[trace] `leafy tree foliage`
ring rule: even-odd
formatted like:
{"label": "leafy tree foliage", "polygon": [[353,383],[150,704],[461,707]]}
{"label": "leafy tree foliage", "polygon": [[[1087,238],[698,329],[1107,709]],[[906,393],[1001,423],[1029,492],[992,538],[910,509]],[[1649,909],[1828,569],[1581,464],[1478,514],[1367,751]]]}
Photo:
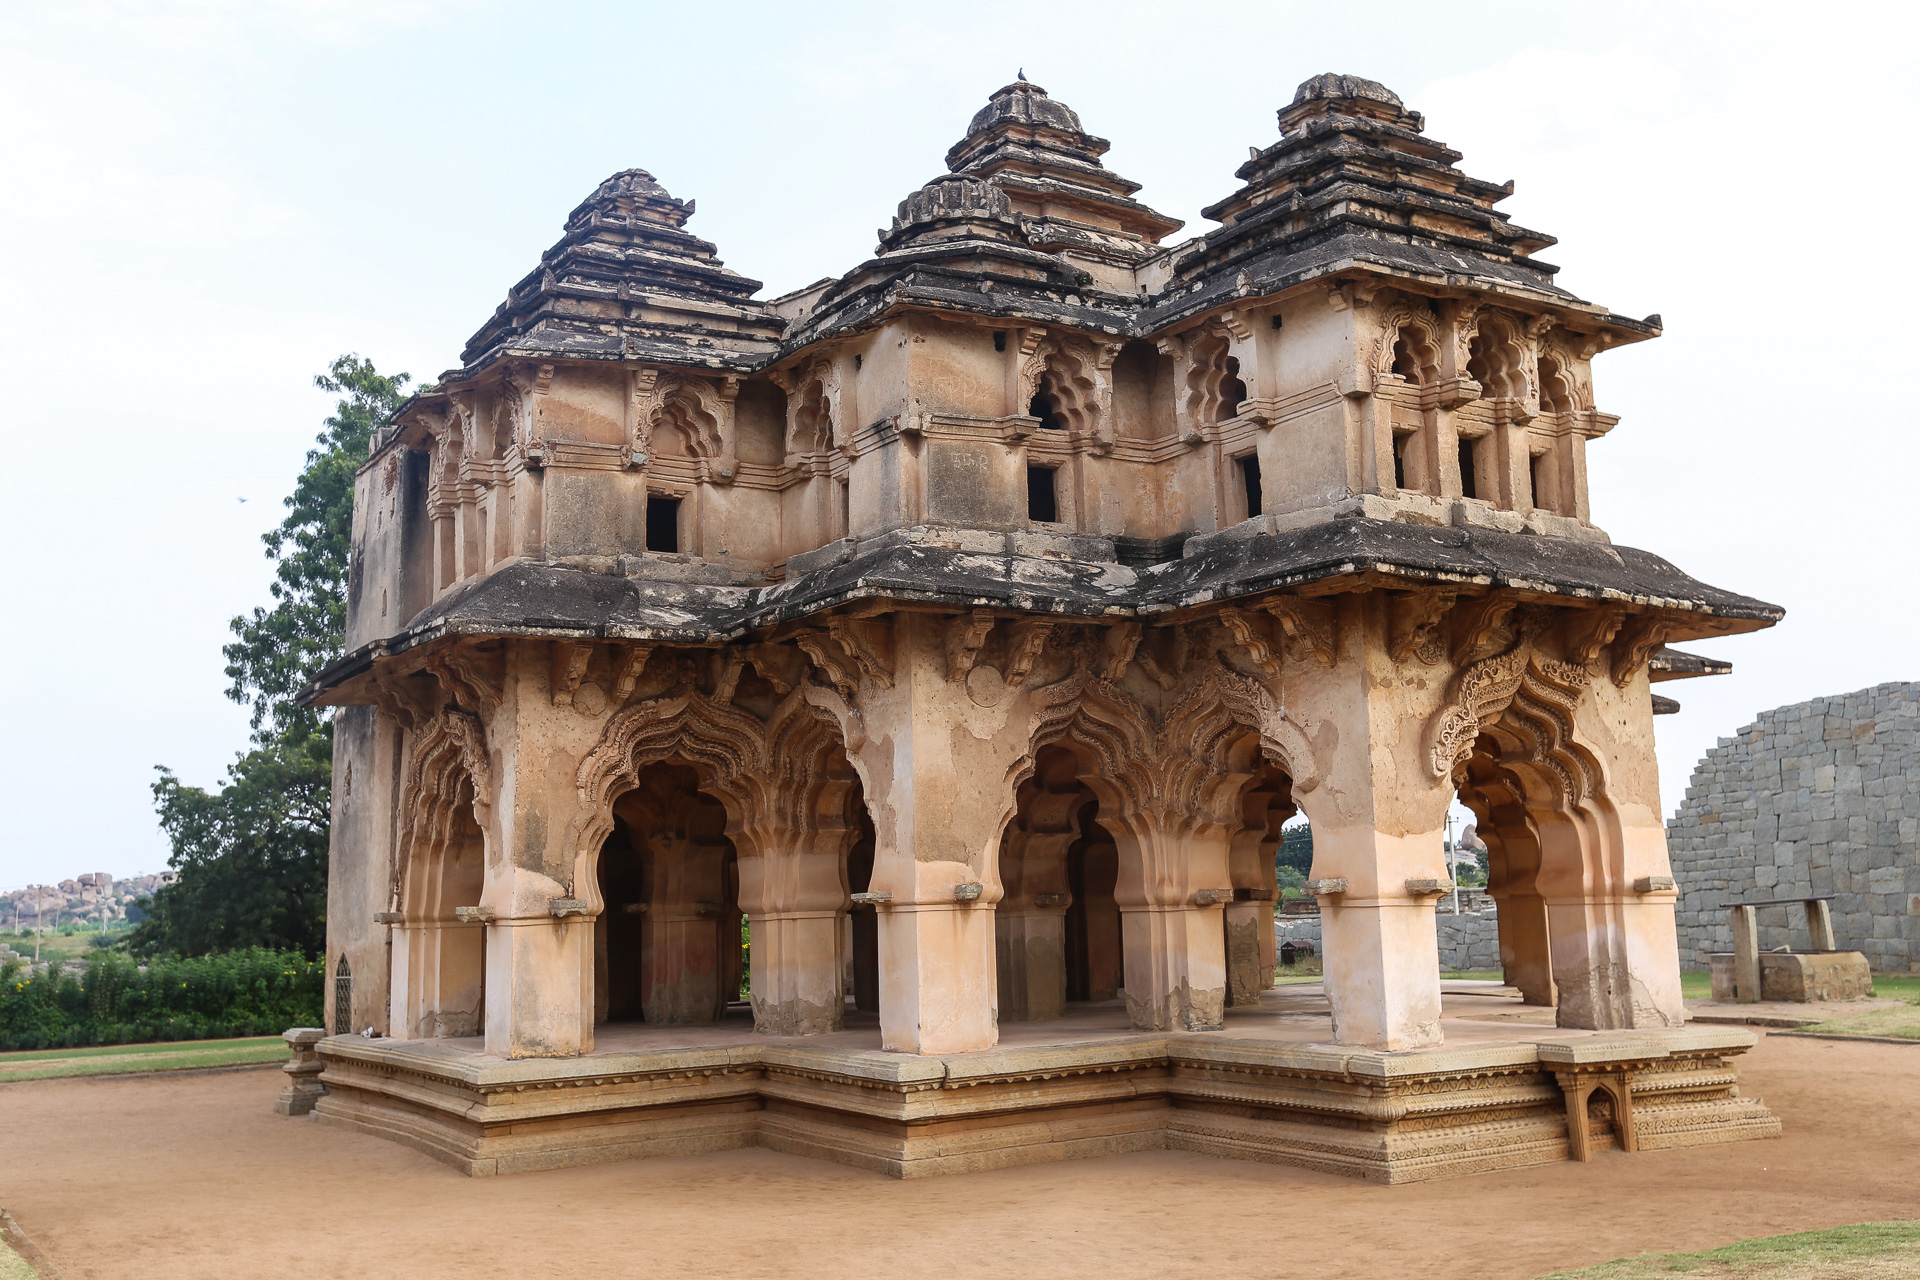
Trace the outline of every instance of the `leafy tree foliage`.
{"label": "leafy tree foliage", "polygon": [[131,932],[128,945],[139,952],[199,955],[245,947],[292,948],[317,956],[323,947],[333,730],[331,718],[294,700],[320,669],[341,655],[344,640],[354,472],[366,458],[374,432],[387,424],[405,397],[408,374],[382,375],[363,357],[345,354],[314,380],[319,389],[341,395],[285,504],[290,515],[262,538],[275,568],[271,606],[231,620],[235,641],[224,648],[232,700],[251,705],[255,746],[239,756],[217,792],[187,786],[163,766],[153,788],[159,819],[174,848],[170,863],[179,878],[144,905],[148,917]]}
{"label": "leafy tree foliage", "polygon": [[232,700],[251,705],[255,732],[320,728],[316,712],[295,706],[294,698],[321,668],[340,656],[345,627],[354,473],[367,457],[373,434],[387,424],[404,399],[409,375],[381,376],[368,359],[345,354],[314,380],[319,389],[343,396],[308,456],[293,493],[284,501],[291,512],[279,527],[263,535],[268,557],[278,562],[270,592],[276,603],[230,622],[237,641],[224,647]]}

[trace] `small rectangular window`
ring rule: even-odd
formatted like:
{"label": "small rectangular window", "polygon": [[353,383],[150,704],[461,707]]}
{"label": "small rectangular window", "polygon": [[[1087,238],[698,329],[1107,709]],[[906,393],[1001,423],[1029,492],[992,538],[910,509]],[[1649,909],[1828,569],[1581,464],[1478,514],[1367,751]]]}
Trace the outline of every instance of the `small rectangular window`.
{"label": "small rectangular window", "polygon": [[1531,503],[1536,509],[1549,510],[1551,505],[1545,500],[1542,484],[1544,455],[1532,455],[1529,460],[1529,478]]}
{"label": "small rectangular window", "polygon": [[681,499],[649,495],[646,506],[646,547],[647,551],[675,553],[679,552],[679,516]]}
{"label": "small rectangular window", "polygon": [[1478,498],[1475,469],[1475,441],[1462,437],[1459,441],[1458,455],[1462,492],[1462,496],[1469,499]]}
{"label": "small rectangular window", "polygon": [[1248,519],[1263,513],[1261,477],[1258,457],[1254,453],[1237,460],[1245,494],[1246,508]]}
{"label": "small rectangular window", "polygon": [[1028,492],[1028,518],[1036,522],[1053,523],[1058,521],[1058,508],[1056,488],[1056,468],[1030,465],[1027,470]]}
{"label": "small rectangular window", "polygon": [[1393,457],[1395,486],[1400,489],[1408,489],[1405,464],[1405,456],[1409,443],[1412,438],[1410,434],[1396,434],[1393,438]]}

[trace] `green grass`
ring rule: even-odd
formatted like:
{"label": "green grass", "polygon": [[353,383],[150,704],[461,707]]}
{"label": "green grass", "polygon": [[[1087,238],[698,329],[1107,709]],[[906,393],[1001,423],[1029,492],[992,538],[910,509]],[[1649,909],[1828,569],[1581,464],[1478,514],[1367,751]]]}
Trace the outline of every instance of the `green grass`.
{"label": "green grass", "polygon": [[1676,1275],[1690,1275],[1703,1279],[1753,1277],[1769,1280],[1877,1280],[1920,1275],[1920,1222],[1896,1220],[1748,1240],[1709,1251],[1620,1259],[1584,1269],[1556,1272],[1539,1280],[1645,1280]]}
{"label": "green grass", "polygon": [[38,1280],[37,1273],[5,1242],[0,1240],[0,1280]]}
{"label": "green grass", "polygon": [[1501,981],[1505,978],[1501,971],[1493,970],[1468,970],[1466,971],[1443,971],[1440,976],[1442,981]]}
{"label": "green grass", "polygon": [[59,1078],[245,1065],[286,1061],[289,1049],[281,1036],[236,1039],[0,1053],[0,1083]]}
{"label": "green grass", "polygon": [[1799,1029],[1804,1032],[1821,1035],[1845,1035],[1883,1037],[1920,1041],[1920,1005],[1905,1004],[1897,1006],[1880,1008],[1832,1019]]}
{"label": "green grass", "polygon": [[[50,932],[40,939],[40,960],[64,961],[84,959],[92,949],[88,946],[91,939],[100,935],[96,931],[65,936]],[[26,960],[31,961],[34,955],[34,939],[30,932],[22,935],[0,934],[0,941],[10,946]],[[123,931],[106,935],[117,939],[123,935]]]}
{"label": "green grass", "polygon": [[[1920,974],[1879,974],[1874,976],[1873,995],[1877,998],[1888,998],[1920,1003]],[[1706,971],[1688,971],[1681,974],[1683,998],[1690,1000],[1710,998],[1710,974]]]}

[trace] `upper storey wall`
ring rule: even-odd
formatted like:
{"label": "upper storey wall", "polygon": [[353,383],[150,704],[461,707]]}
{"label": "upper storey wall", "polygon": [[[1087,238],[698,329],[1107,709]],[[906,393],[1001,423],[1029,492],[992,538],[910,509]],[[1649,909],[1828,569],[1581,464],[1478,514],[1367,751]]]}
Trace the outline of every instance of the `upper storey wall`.
{"label": "upper storey wall", "polygon": [[1594,408],[1590,360],[1599,349],[1657,331],[1572,298],[1530,254],[1550,241],[1492,211],[1509,189],[1469,179],[1389,91],[1337,75],[1310,80],[1279,117],[1283,136],[1241,167],[1242,188],[1209,212],[1222,226],[1168,250],[1157,242],[1180,225],[1133,199],[1138,186],[1104,168],[1105,141],[1083,131],[1077,116],[1025,81],[998,91],[947,157],[952,171],[904,200],[871,259],[843,277],[766,304],[683,225],[692,212],[637,169],[614,176],[569,216],[565,234],[467,347],[468,364],[409,405],[364,472],[354,634],[379,635],[463,584],[522,561],[705,584],[776,582],[834,548],[924,524],[1043,538],[1021,544],[1083,559],[1178,556],[1183,539],[1236,529],[1277,530],[1349,515],[1604,540],[1591,523],[1584,448],[1615,421]]}

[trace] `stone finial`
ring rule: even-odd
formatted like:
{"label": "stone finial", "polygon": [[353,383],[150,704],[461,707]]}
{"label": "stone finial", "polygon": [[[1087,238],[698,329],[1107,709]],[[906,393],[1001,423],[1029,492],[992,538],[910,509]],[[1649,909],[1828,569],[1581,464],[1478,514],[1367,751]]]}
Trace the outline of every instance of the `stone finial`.
{"label": "stone finial", "polygon": [[1297,89],[1292,104],[1298,106],[1314,100],[1335,99],[1366,99],[1383,103],[1397,109],[1403,108],[1402,99],[1378,82],[1360,77],[1335,73],[1321,73],[1302,83]]}
{"label": "stone finial", "polygon": [[624,216],[640,221],[675,228],[682,227],[695,210],[695,202],[675,200],[646,170],[635,168],[619,172],[604,180],[570,215],[567,223],[570,228],[590,220],[594,214]]}
{"label": "stone finial", "polygon": [[971,120],[967,132],[969,136],[984,132],[1003,122],[1011,121],[1035,127],[1044,127],[1077,134],[1084,133],[1080,118],[1071,108],[1050,98],[1044,88],[1023,78],[1000,88],[990,95],[988,104],[980,109]]}

